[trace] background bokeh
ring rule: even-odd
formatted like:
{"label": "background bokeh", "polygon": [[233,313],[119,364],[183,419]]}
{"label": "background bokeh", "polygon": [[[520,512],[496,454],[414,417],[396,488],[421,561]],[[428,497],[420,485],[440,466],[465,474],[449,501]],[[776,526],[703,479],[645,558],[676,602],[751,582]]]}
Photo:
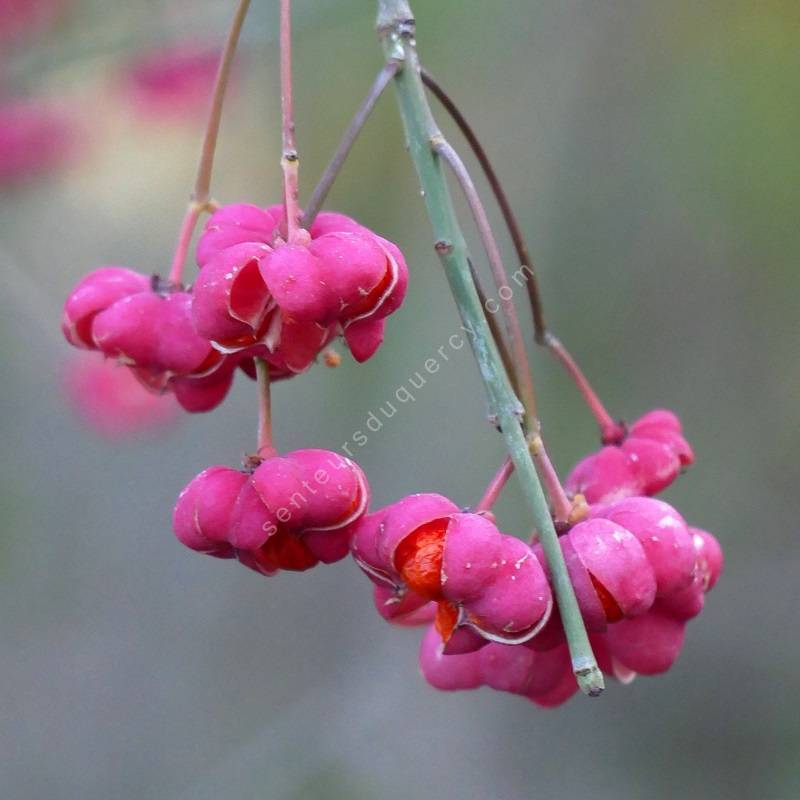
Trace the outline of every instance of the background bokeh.
{"label": "background bokeh", "polygon": [[[0,189],[0,425],[0,782],[3,798],[155,799],[358,798],[673,798],[790,800],[800,796],[798,470],[800,167],[800,7],[794,0],[550,1],[416,0],[421,58],[457,98],[486,141],[520,216],[541,274],[550,323],[586,368],[613,412],[629,418],[661,404],[679,412],[698,456],[696,465],[666,493],[690,521],[717,533],[727,555],[726,573],[689,631],[683,656],[669,673],[547,711],[490,690],[448,696],[426,687],[416,668],[417,631],[390,629],[372,610],[369,585],[351,562],[271,579],[184,550],[170,534],[170,510],[178,489],[208,463],[235,463],[254,443],[254,385],[241,377],[224,407],[125,442],[107,442],[82,423],[62,397],[62,376],[73,355],[58,333],[59,304],[79,275],[103,262],[165,272],[193,175],[202,127],[198,119],[152,119],[137,113],[126,93],[122,66],[141,50],[185,40],[220,42],[231,2],[114,4],[75,0],[31,38],[1,45],[2,93],[47,96],[65,104],[81,124],[80,149],[65,167]],[[389,323],[387,340],[377,357],[364,366],[319,367],[274,391],[277,445],[340,448],[459,326],[431,241],[390,93],[362,135],[330,202],[403,246],[412,272],[408,301]],[[370,477],[379,505],[414,490],[440,490],[464,505],[475,501],[502,454],[500,440],[484,422],[486,404],[467,349],[458,352],[356,455]],[[370,2],[297,0],[295,63],[303,192],[308,193],[381,61]],[[279,193],[276,4],[255,1],[236,84],[222,129],[213,194],[224,201],[274,202]],[[533,352],[541,411],[554,459],[563,471],[596,444],[594,427],[573,388],[544,352]],[[520,532],[529,522],[513,485],[499,509],[504,528]]]}

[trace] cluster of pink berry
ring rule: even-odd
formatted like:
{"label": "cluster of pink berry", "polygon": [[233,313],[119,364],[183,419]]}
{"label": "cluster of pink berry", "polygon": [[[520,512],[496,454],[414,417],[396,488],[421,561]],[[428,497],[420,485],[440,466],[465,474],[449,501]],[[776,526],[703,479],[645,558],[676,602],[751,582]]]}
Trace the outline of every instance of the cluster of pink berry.
{"label": "cluster of pink berry", "polygon": [[[441,495],[413,495],[367,516],[356,526],[351,547],[355,560],[375,584],[375,605],[386,620],[403,625],[430,624],[421,645],[420,666],[430,685],[443,690],[474,689],[484,685],[524,696],[545,707],[564,703],[577,689],[564,631],[549,588],[547,563],[539,544],[530,545],[499,532],[490,514],[465,513]],[[681,650],[686,622],[701,612],[706,592],[713,587],[722,569],[722,552],[716,540],[707,532],[689,527],[671,505],[646,496],[667,486],[693,457],[676,417],[668,411],[654,411],[642,418],[619,445],[608,445],[582,461],[569,476],[566,485],[588,489],[592,505],[584,510],[584,518],[562,532],[559,542],[599,666],[609,676],[628,683],[638,673],[650,675],[668,670]]]}
{"label": "cluster of pink berry", "polygon": [[[247,459],[241,471],[217,465],[200,472],[181,493],[172,516],[176,537],[189,548],[219,558],[234,558],[262,575],[303,570],[351,555],[374,583],[374,605],[386,620],[401,625],[428,625],[419,656],[422,673],[434,687],[451,690],[486,686],[522,695],[543,706],[560,705],[576,691],[573,668],[541,545],[500,533],[490,512],[469,513],[439,494],[416,494],[368,514],[370,491],[365,475],[353,461],[324,450],[298,450],[280,457],[269,445]],[[237,366],[253,374],[253,359],[263,359],[275,380],[306,371],[323,349],[340,333],[359,362],[373,355],[382,341],[386,317],[400,306],[406,290],[407,268],[398,248],[342,214],[320,213],[308,231],[300,228],[288,242],[282,235],[282,209],[239,204],[222,207],[209,218],[197,247],[199,277],[191,288],[119,267],[104,267],[86,276],[66,300],[63,333],[73,345],[99,351],[127,366],[143,385],[158,392],[171,391],[187,411],[206,411],[222,402]],[[650,496],[667,487],[694,458],[675,414],[662,410],[650,412],[578,464],[564,482],[580,513],[560,530],[559,543],[596,658],[604,673],[621,681],[666,671],[680,654],[686,622],[699,613],[722,568],[722,552],[711,534],[689,527],[672,507]]]}
{"label": "cluster of pink berry", "polygon": [[343,214],[321,212],[307,231],[301,229],[289,243],[280,236],[281,205],[265,209],[240,203],[222,208],[211,217],[197,246],[197,260],[201,270],[194,288],[194,321],[199,334],[214,342],[219,349],[232,353],[246,351],[255,344],[264,343],[264,356],[280,376],[305,371],[323,347],[341,332],[356,360],[365,361],[375,353],[383,339],[385,318],[399,307],[405,295],[408,269],[398,248]]}
{"label": "cluster of pink berry", "polygon": [[196,250],[200,273],[193,288],[118,266],[105,266],[86,275],[69,295],[64,308],[62,329],[67,340],[77,347],[95,350],[128,366],[143,385],[157,392],[171,391],[188,412],[205,412],[221,404],[230,387],[237,367],[254,377],[253,356],[267,360],[273,380],[290,377],[309,368],[323,349],[341,333],[358,361],[371,357],[382,342],[386,317],[399,307],[406,291],[407,267],[398,248],[342,214],[320,213],[308,232],[301,228],[290,243],[280,237],[280,206],[264,210],[239,203],[221,208],[209,218]]}
{"label": "cluster of pink berry", "polygon": [[[307,371],[324,347],[341,334],[358,362],[370,358],[382,343],[386,318],[401,305],[407,287],[407,268],[399,248],[344,215],[322,211],[308,230],[298,229],[289,243],[280,235],[285,223],[281,205],[265,209],[243,203],[221,207],[209,219],[197,244],[198,278],[192,288],[117,266],[105,266],[84,277],[70,294],[63,309],[62,330],[70,344],[99,352],[129,369],[142,385],[156,393],[171,392],[187,411],[207,411],[222,403],[238,366],[254,378],[256,358],[266,363],[272,381]],[[302,571],[318,564],[335,562],[348,555],[353,527],[366,511],[370,494],[366,476],[351,460],[325,450],[299,450],[280,456],[269,446],[260,446],[257,455],[247,457],[243,471],[215,465],[198,474],[179,496],[173,519],[175,534],[187,547],[220,558],[234,558],[265,576],[281,570]]]}
{"label": "cluster of pink berry", "polygon": [[352,461],[325,450],[305,449],[283,455],[260,456],[243,472],[222,466],[213,466],[203,471],[181,492],[174,510],[173,525],[177,538],[189,548],[220,558],[235,558],[260,574],[271,575],[280,570],[302,571],[318,564],[337,561],[347,556],[353,526],[364,514],[369,502],[369,487],[361,469]]}
{"label": "cluster of pink berry", "polygon": [[[419,655],[422,672],[430,684],[445,691],[486,686],[518,694],[544,706],[557,706],[577,691],[576,674],[589,694],[602,692],[601,672],[622,682],[668,669],[680,653],[687,621],[699,613],[722,568],[722,551],[712,535],[689,526],[671,506],[652,498],[694,460],[678,419],[670,411],[651,411],[627,429],[613,422],[566,351],[547,334],[536,298],[532,304],[537,338],[555,350],[585,396],[604,433],[604,448],[580,461],[561,487],[531,416],[535,405],[525,347],[513,307],[504,307],[513,356],[502,357],[504,334],[493,331],[468,297],[461,315],[486,325],[486,334],[472,331],[474,344],[510,452],[535,486],[538,479],[525,444],[535,455],[552,507],[552,521],[544,498],[530,502],[540,530],[527,542],[500,532],[490,509],[510,471],[502,468],[474,512],[438,494],[414,494],[369,514],[370,489],[364,473],[353,461],[324,450],[303,448],[280,456],[272,447],[269,406],[270,382],[303,373],[337,336],[342,336],[357,362],[368,360],[382,344],[386,320],[403,302],[409,277],[398,247],[344,215],[322,211],[300,228],[289,58],[282,58],[284,204],[265,208],[242,203],[217,208],[207,222],[195,250],[200,273],[192,287],[181,284],[183,263],[199,211],[208,207],[208,156],[206,151],[168,279],[151,277],[114,265],[86,275],[66,300],[62,328],[69,343],[119,361],[149,390],[172,393],[187,411],[208,411],[223,402],[237,368],[260,380],[258,448],[239,471],[219,464],[203,470],[182,491],[173,510],[173,532],[190,549],[221,559],[235,559],[262,575],[304,570],[351,556],[373,583],[374,603],[382,618],[399,625],[428,625]],[[281,3],[281,48],[289,47],[289,1]],[[223,80],[232,50],[227,48],[218,75]],[[212,142],[221,106],[209,116]],[[517,403],[509,379],[512,372],[523,401]],[[484,345],[494,335],[498,353]],[[476,302],[479,297],[476,275],[471,275]],[[468,260],[463,257],[463,274],[470,277]],[[514,368],[501,375],[505,360]],[[460,279],[453,293],[464,294]]]}

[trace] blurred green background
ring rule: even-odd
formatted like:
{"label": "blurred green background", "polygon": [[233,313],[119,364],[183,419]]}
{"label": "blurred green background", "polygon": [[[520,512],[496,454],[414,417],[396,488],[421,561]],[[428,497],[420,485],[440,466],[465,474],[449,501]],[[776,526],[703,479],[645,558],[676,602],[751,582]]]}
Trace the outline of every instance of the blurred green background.
{"label": "blurred green background", "polygon": [[[491,690],[450,695],[426,687],[416,667],[417,631],[390,629],[372,610],[369,585],[351,562],[271,579],[185,551],[170,534],[170,511],[178,490],[207,464],[234,463],[254,445],[254,385],[241,378],[221,409],[135,441],[108,444],[77,420],[61,396],[61,375],[72,354],[58,334],[59,305],[78,277],[99,264],[118,263],[147,272],[166,270],[193,176],[202,125],[145,122],[130,111],[115,70],[139,50],[184,38],[221,40],[233,3],[73,3],[47,31],[3,57],[3,90],[61,97],[84,119],[86,152],[65,171],[0,191],[0,297],[2,458],[0,462],[0,781],[4,798],[150,799],[272,798],[673,798],[791,800],[800,796],[798,469],[800,169],[800,5],[794,0],[745,1],[416,0],[422,60],[458,100],[491,151],[524,226],[541,276],[550,324],[581,361],[614,414],[629,418],[662,405],[681,414],[698,463],[665,494],[691,522],[715,532],[726,550],[726,573],[688,633],[684,652],[671,672],[548,711]],[[339,370],[316,369],[274,390],[278,447],[341,447],[458,327],[403,143],[394,98],[387,94],[360,140],[328,203],[401,244],[411,268],[410,292],[377,357],[357,369],[347,354]],[[464,505],[475,501],[503,454],[500,440],[485,423],[485,402],[474,364],[464,348],[355,454],[371,479],[377,505],[418,490],[441,491]],[[370,2],[297,0],[295,62],[302,191],[306,197],[381,62]],[[212,192],[222,201],[276,202],[280,192],[276,4],[254,0],[238,82],[223,125]],[[546,353],[532,351],[545,433],[561,471],[597,445],[595,429],[577,394]],[[499,508],[504,529],[520,532],[530,525],[514,485]]]}

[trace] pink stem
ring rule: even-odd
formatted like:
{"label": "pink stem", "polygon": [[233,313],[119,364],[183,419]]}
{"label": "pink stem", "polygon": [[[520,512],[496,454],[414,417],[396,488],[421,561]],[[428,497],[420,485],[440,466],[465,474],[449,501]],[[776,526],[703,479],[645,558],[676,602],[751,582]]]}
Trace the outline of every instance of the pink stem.
{"label": "pink stem", "polygon": [[554,521],[557,526],[568,523],[572,509],[572,504],[565,492],[554,467],[550,459],[541,437],[537,436],[531,441],[531,452],[539,468],[542,483],[551,501]]}
{"label": "pink stem", "polygon": [[250,0],[240,0],[226,40],[217,70],[205,132],[191,199],[187,208],[179,234],[178,240],[169,275],[170,283],[180,284],[187,253],[193,232],[201,213],[210,207],[209,196],[212,170],[222,113],[223,102],[227,87],[233,59],[237,47],[242,26],[250,4]]}
{"label": "pink stem", "polygon": [[605,408],[583,372],[569,353],[557,338],[551,334],[547,332],[545,343],[569,374],[572,380],[583,396],[600,429],[602,440],[605,444],[619,443],[625,435],[625,426],[613,420]]}
{"label": "pink stem", "polygon": [[257,435],[258,455],[264,457],[269,455],[273,449],[272,442],[271,399],[271,385],[269,364],[264,359],[256,358],[255,362],[258,380],[257,384],[258,396],[258,424]]}
{"label": "pink stem", "polygon": [[510,457],[506,457],[503,463],[493,477],[486,489],[483,496],[474,509],[475,513],[489,511],[493,506],[499,497],[507,481],[514,470],[514,464]]}
{"label": "pink stem", "polygon": [[178,240],[169,274],[169,282],[174,285],[180,284],[188,250],[195,227],[201,211],[202,206],[194,202],[190,202],[187,208],[179,233]]}
{"label": "pink stem", "polygon": [[486,212],[477,190],[466,166],[458,154],[444,138],[440,137],[433,144],[434,149],[450,168],[462,189],[475,222],[489,262],[505,320],[509,344],[521,400],[527,416],[532,420],[537,416],[534,386],[523,335],[503,261]]}
{"label": "pink stem", "polygon": [[294,239],[299,226],[298,185],[299,161],[296,147],[291,58],[291,0],[280,0],[280,64],[282,127],[282,155],[281,164],[284,181],[284,211],[286,219],[286,239],[290,242]]}

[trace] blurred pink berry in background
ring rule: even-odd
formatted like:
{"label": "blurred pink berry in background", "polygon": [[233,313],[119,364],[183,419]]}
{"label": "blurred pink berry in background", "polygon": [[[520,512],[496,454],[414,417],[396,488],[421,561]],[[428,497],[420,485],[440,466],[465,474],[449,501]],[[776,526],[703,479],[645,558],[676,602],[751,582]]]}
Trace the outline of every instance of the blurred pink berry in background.
{"label": "blurred pink berry in background", "polygon": [[15,43],[21,38],[33,35],[52,24],[61,14],[68,4],[65,0],[0,0],[0,44]]}
{"label": "blurred pink berry in background", "polygon": [[157,430],[175,422],[180,409],[173,395],[168,393],[160,395],[147,390],[137,379],[130,369],[95,354],[82,354],[68,360],[62,378],[63,392],[76,415],[93,430],[105,438],[119,440],[151,430]]}
{"label": "blurred pink berry in background", "polygon": [[80,130],[75,118],[64,106],[41,99],[22,99],[0,100],[0,186],[21,183],[61,168],[70,163],[79,151]]}
{"label": "blurred pink berry in background", "polygon": [[180,122],[185,120],[194,123],[207,112],[220,56],[218,49],[189,43],[180,44],[147,52],[129,64],[125,77],[129,97],[137,113],[150,121]]}

